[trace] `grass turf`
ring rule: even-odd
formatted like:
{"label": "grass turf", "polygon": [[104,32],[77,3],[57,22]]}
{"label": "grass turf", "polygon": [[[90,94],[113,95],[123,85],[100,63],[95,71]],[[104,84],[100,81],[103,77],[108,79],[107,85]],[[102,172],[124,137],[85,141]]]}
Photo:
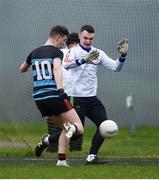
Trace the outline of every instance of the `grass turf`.
{"label": "grass turf", "polygon": [[[33,161],[28,162],[24,161],[0,161],[0,178],[7,178],[5,179],[14,178],[70,178],[74,179],[81,178],[89,178],[94,179],[107,178],[144,178],[142,179],[150,178],[159,178],[159,164],[152,162],[150,163],[146,161],[143,163],[131,163],[131,161],[124,163],[122,162],[118,163],[114,163],[106,165],[99,165],[87,166],[82,163],[71,162],[71,168],[61,168],[55,166],[56,162],[54,161],[45,161],[36,163]],[[108,159],[107,158],[113,159],[120,158],[120,159],[127,158],[150,158],[159,159],[159,132],[158,134],[159,128],[155,127],[137,127],[137,135],[134,137],[129,136],[129,132],[128,128],[120,128],[117,136],[111,139],[106,139],[98,154],[100,158]],[[0,147],[0,158],[24,158],[31,157],[35,158],[34,155],[33,150],[40,137],[47,129],[45,125],[38,126],[38,129],[36,124],[20,124],[14,125],[14,128],[9,126],[5,124],[2,124],[0,133],[1,141],[8,141],[14,144],[21,143],[25,146],[11,147]],[[94,127],[86,127],[85,132],[83,147],[83,151],[79,152],[68,152],[68,158],[82,157],[86,157],[88,153],[90,145],[90,141],[94,131],[95,131]],[[42,156],[42,158],[56,158],[57,154],[45,152]]]}
{"label": "grass turf", "polygon": [[68,168],[64,167],[57,167],[56,168],[55,163],[40,163],[36,164],[32,163],[29,164],[20,163],[16,164],[6,164],[0,165],[1,172],[0,174],[0,178],[6,178],[4,179],[14,178],[18,179],[20,178],[29,179],[27,178],[36,179],[48,178],[55,179],[53,178],[60,179],[60,178],[67,179],[67,178],[74,179],[90,179],[88,178],[95,179],[107,179],[111,178],[116,179],[114,178],[122,179],[126,178],[130,179],[133,178],[137,179],[142,178],[144,179],[159,178],[159,165],[155,165],[151,164],[143,165],[120,164],[116,165],[99,165],[91,166],[79,165],[75,164],[71,166],[73,167]]}

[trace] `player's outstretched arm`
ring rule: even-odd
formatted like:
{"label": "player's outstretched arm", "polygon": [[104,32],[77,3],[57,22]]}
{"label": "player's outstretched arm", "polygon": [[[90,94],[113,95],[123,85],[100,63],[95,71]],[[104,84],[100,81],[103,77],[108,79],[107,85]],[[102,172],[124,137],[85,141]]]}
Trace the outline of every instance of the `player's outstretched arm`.
{"label": "player's outstretched arm", "polygon": [[128,52],[128,39],[124,38],[122,38],[117,44],[117,48],[118,52],[122,55],[120,56],[126,56]]}
{"label": "player's outstretched arm", "polygon": [[124,38],[122,38],[117,44],[117,51],[118,51],[120,55],[117,59],[118,60],[115,60],[109,57],[103,52],[101,54],[101,59],[100,64],[105,67],[106,67],[110,70],[114,71],[115,72],[121,71],[122,67],[123,68],[125,60],[126,62],[126,58],[128,51],[128,39]]}
{"label": "player's outstretched arm", "polygon": [[99,57],[99,51],[96,49],[92,51],[86,55],[83,59],[85,63],[87,63],[91,62]]}
{"label": "player's outstretched arm", "polygon": [[85,63],[89,63],[98,58],[99,56],[99,51],[96,49],[90,52],[85,56],[81,59],[77,60],[75,60],[77,65],[80,65]]}
{"label": "player's outstretched arm", "polygon": [[120,54],[119,61],[121,62],[125,62],[127,53],[128,53],[128,39],[124,38],[122,38],[117,44],[117,49]]}
{"label": "player's outstretched arm", "polygon": [[68,69],[76,67],[86,63],[90,63],[91,62],[99,57],[99,51],[96,49],[90,52],[85,56],[81,59],[75,59],[70,56],[67,60],[63,60],[65,61],[64,65],[65,69]]}
{"label": "player's outstretched arm", "polygon": [[28,71],[31,65],[31,53],[30,53],[27,58],[26,61],[24,61],[20,67],[20,72],[23,73]]}
{"label": "player's outstretched arm", "polygon": [[23,73],[28,71],[30,67],[30,65],[25,62],[20,66],[20,72]]}

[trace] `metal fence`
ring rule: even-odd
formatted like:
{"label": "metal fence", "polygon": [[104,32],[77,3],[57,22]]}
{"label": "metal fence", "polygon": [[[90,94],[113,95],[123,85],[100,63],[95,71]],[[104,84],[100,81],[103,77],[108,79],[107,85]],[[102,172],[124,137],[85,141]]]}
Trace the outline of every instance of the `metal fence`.
{"label": "metal fence", "polygon": [[[116,48],[116,43],[121,38],[126,36],[129,40],[129,51],[126,64],[122,72],[118,73],[109,72],[107,69],[99,68],[98,73],[98,96],[106,106],[109,119],[115,120],[120,126],[124,126],[133,120],[135,124],[154,125],[159,125],[159,113],[158,109],[159,105],[158,97],[159,97],[158,91],[159,79],[158,81],[159,53],[159,18],[158,20],[159,1],[155,0],[66,0],[5,0],[0,0],[0,80],[0,121],[13,122],[18,121],[37,122],[41,122],[41,117],[36,107],[32,98],[32,83],[31,72],[24,74],[19,74],[19,66],[24,61],[31,50],[45,43],[47,39],[48,33],[51,27],[58,24],[67,26],[70,32],[78,32],[81,26],[85,24],[90,24],[94,26],[96,32],[95,37],[94,46],[105,51],[109,56],[115,59],[118,55]],[[133,99],[134,107],[131,111],[126,108],[126,100],[127,96],[133,94]]]}

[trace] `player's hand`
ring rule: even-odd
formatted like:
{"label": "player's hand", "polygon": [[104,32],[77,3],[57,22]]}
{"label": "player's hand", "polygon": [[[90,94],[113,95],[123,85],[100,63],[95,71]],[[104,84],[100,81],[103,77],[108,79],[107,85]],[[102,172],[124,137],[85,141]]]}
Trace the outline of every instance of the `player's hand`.
{"label": "player's hand", "polygon": [[65,93],[63,88],[57,90],[57,94],[58,94],[61,100],[68,99],[68,95]]}
{"label": "player's hand", "polygon": [[124,38],[122,38],[117,44],[117,49],[120,54],[122,55],[120,56],[126,56],[128,51],[128,39]]}
{"label": "player's hand", "polygon": [[86,55],[83,59],[85,63],[87,63],[91,62],[99,57],[99,51],[96,49],[92,51]]}

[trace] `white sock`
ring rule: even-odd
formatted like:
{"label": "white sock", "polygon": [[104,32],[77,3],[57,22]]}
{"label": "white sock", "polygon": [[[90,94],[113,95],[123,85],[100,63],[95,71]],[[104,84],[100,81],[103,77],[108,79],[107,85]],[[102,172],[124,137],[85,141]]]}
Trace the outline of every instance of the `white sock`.
{"label": "white sock", "polygon": [[87,161],[91,161],[95,159],[96,155],[94,154],[89,154],[87,158]]}
{"label": "white sock", "polygon": [[50,136],[49,134],[46,138],[45,136],[44,142],[47,143],[48,146],[49,142],[49,136]]}
{"label": "white sock", "polygon": [[58,162],[65,163],[67,161],[65,160],[58,160]]}
{"label": "white sock", "polygon": [[71,128],[72,128],[74,134],[76,131],[76,125],[75,124],[71,124]]}

